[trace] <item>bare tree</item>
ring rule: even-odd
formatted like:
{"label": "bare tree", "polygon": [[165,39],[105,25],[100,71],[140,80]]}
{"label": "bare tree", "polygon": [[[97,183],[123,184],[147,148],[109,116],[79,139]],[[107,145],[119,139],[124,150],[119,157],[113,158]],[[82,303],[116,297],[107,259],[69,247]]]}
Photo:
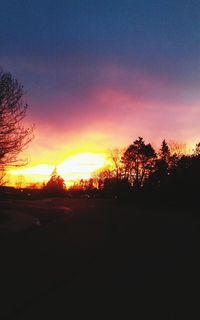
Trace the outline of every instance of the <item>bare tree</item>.
{"label": "bare tree", "polygon": [[25,149],[33,137],[33,128],[25,128],[22,123],[22,122],[26,115],[27,107],[22,98],[24,94],[23,88],[18,81],[14,79],[10,73],[5,73],[2,71],[0,71],[0,171],[2,172],[9,166],[20,166],[25,164],[25,160],[18,158],[19,154]]}
{"label": "bare tree", "polygon": [[187,154],[187,147],[185,143],[180,142],[172,140],[170,141],[169,142],[169,147],[171,154],[171,155],[175,155],[179,158],[184,155]]}
{"label": "bare tree", "polygon": [[19,175],[17,178],[16,183],[15,181],[15,186],[17,189],[21,189],[24,185],[25,183],[25,179],[23,175]]}
{"label": "bare tree", "polygon": [[125,149],[122,149],[117,148],[110,150],[109,154],[112,162],[114,166],[114,173],[116,178],[119,179],[121,178],[122,174],[123,167],[122,162],[122,158],[125,151]]}
{"label": "bare tree", "polygon": [[3,186],[6,182],[5,178],[6,174],[4,166],[0,166],[0,186]]}
{"label": "bare tree", "polygon": [[197,143],[194,150],[193,151],[193,155],[197,157],[199,157],[200,155],[200,142],[198,143]]}

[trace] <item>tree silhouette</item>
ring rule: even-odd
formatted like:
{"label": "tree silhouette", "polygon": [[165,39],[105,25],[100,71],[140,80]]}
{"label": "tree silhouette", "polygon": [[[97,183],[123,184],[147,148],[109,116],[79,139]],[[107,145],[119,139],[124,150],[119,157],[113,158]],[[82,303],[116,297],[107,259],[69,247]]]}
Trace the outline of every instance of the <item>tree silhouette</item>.
{"label": "tree silhouette", "polygon": [[200,155],[200,142],[196,144],[194,152],[194,156],[199,157]]}
{"label": "tree silhouette", "polygon": [[182,155],[186,154],[186,145],[185,143],[172,140],[170,141],[169,142],[169,147],[171,155],[175,155],[177,158],[181,158]]}
{"label": "tree silhouette", "polygon": [[110,150],[110,158],[114,166],[114,168],[113,173],[115,178],[120,179],[121,179],[122,175],[123,168],[122,163],[123,150],[118,148],[117,148]]}
{"label": "tree silhouette", "polygon": [[156,157],[156,154],[153,148],[150,143],[146,145],[142,137],[140,137],[132,143],[125,152],[122,159],[124,166],[124,178],[127,178],[130,183],[137,188],[141,188],[143,186],[144,182],[148,177],[149,175],[154,169]]}
{"label": "tree silhouette", "polygon": [[24,104],[23,99],[22,100],[24,94],[23,87],[19,84],[17,80],[13,79],[10,73],[5,73],[2,71],[0,71],[0,172],[2,172],[6,167],[16,165],[21,165],[26,164],[24,160],[18,158],[19,153],[21,153],[32,139],[33,137],[33,128],[25,128],[22,124],[22,120],[25,118],[27,109],[27,104]]}
{"label": "tree silhouette", "polygon": [[161,147],[158,154],[160,159],[164,161],[166,162],[164,163],[168,163],[170,162],[171,152],[170,154],[170,149],[165,139],[164,141],[163,139]]}
{"label": "tree silhouette", "polygon": [[66,188],[64,180],[61,176],[58,175],[56,168],[54,168],[53,172],[52,172],[50,180],[47,183],[43,189],[49,193],[54,194],[58,194],[63,192]]}
{"label": "tree silhouette", "polygon": [[4,166],[0,167],[0,186],[3,186],[6,182],[5,178],[6,176],[5,168],[3,167]]}
{"label": "tree silhouette", "polygon": [[155,169],[153,173],[150,178],[150,182],[152,183],[152,181],[154,185],[160,186],[166,183],[167,178],[170,170],[171,160],[171,155],[169,147],[166,141],[164,140],[163,139],[161,147],[158,153],[158,158],[156,161],[155,165]]}
{"label": "tree silhouette", "polygon": [[92,176],[93,180],[93,184],[99,189],[103,189],[104,187],[104,183],[106,179],[110,179],[114,177],[115,175],[115,174],[109,167],[105,167],[100,170],[95,171]]}

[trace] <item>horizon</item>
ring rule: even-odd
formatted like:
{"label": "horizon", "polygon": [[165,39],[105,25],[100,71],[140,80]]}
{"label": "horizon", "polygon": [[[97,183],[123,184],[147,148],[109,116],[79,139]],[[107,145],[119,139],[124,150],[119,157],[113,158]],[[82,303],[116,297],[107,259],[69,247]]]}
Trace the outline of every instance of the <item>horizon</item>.
{"label": "horizon", "polygon": [[[87,180],[93,177],[95,173],[107,168],[113,170],[113,164],[111,158],[111,154],[112,150],[119,149],[123,154],[122,150],[128,149],[128,145],[123,148],[114,148],[100,153],[94,152],[84,152],[76,153],[72,154],[67,158],[59,163],[55,164],[50,163],[50,164],[45,163],[33,166],[29,164],[25,166],[15,169],[11,168],[8,172],[7,176],[8,178],[6,185],[9,186],[16,186],[20,184],[21,187],[27,187],[35,184],[35,186],[42,187],[43,184],[47,183],[50,178],[53,171],[54,171],[55,167],[59,175],[65,180],[66,187],[70,187],[74,184],[82,179]],[[195,147],[198,142],[192,146],[179,141],[171,140],[167,144],[171,145],[171,150],[172,154],[177,153],[173,149],[173,144],[177,145],[183,155],[192,155],[194,151]],[[157,154],[161,146],[156,146],[152,143],[151,143]],[[150,143],[148,141],[144,140],[146,143]]]}

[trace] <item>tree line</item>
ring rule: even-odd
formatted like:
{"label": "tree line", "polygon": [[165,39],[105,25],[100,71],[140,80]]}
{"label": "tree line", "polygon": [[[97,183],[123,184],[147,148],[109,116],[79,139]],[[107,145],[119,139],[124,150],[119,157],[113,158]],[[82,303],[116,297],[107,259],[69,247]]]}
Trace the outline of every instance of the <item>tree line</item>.
{"label": "tree line", "polygon": [[[200,189],[200,143],[196,144],[195,148],[191,154],[187,154],[185,144],[174,142],[169,143],[164,139],[161,144],[160,148],[156,151],[151,143],[146,143],[142,137],[139,137],[124,150],[116,149],[110,151],[110,157],[112,164],[110,167],[104,168],[94,173],[90,179],[77,181],[74,185],[67,189],[67,192],[75,196],[86,195],[97,197],[126,198],[142,201],[142,200],[155,201],[175,202],[191,204],[195,203]],[[64,182],[57,174],[55,169],[48,183],[44,186],[44,190],[52,194],[58,194],[66,190]]]}
{"label": "tree line", "polygon": [[119,197],[133,196],[135,194],[152,198],[169,200],[170,201],[175,201],[179,200],[183,202],[187,200],[193,200],[197,198],[200,187],[200,143],[196,144],[195,148],[191,154],[187,154],[185,148],[185,144],[173,143],[170,146],[165,139],[157,152],[150,143],[146,143],[142,137],[139,137],[123,151],[116,149],[110,152],[113,165],[112,169],[108,168],[97,173],[95,177],[99,183],[99,188],[103,190],[106,194],[115,195]]}
{"label": "tree line", "polygon": [[[88,195],[97,197],[128,198],[141,201],[141,199],[145,199],[159,201],[183,202],[195,201],[199,191],[200,185],[200,143],[196,144],[195,150],[191,154],[187,154],[185,144],[174,142],[169,143],[164,139],[161,144],[160,148],[156,151],[150,143],[146,143],[142,137],[139,137],[124,150],[116,149],[110,151],[110,157],[112,164],[110,167],[104,168],[94,173],[90,179],[77,181],[68,189],[68,193],[75,195]],[[44,188],[47,191],[57,191],[65,189],[64,180],[59,179],[59,176],[55,177],[55,170],[49,181]]]}

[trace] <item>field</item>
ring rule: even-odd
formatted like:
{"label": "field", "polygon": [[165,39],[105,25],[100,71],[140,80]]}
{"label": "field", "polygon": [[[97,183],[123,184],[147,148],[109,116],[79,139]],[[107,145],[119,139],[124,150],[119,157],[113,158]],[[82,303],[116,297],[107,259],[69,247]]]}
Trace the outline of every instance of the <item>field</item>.
{"label": "field", "polygon": [[[47,319],[51,317],[60,319],[62,314],[68,315],[72,311],[74,316],[79,311],[86,314],[92,313],[93,307],[98,314],[107,312],[110,316],[114,316],[121,312],[134,314],[139,302],[144,306],[140,311],[149,314],[145,306],[148,301],[157,312],[159,303],[167,304],[162,309],[162,319],[168,319],[169,313],[177,312],[178,304],[178,299],[189,294],[197,285],[200,236],[199,234],[200,218],[188,209],[183,213],[183,209],[154,207],[149,208],[143,205],[126,205],[116,200],[90,199],[63,199],[55,198],[35,201],[25,200],[1,201],[1,206],[5,217],[8,212],[11,218],[14,216],[19,217],[12,224],[19,224],[23,226],[20,230],[0,228],[1,248],[1,318],[18,319],[34,319],[39,318]],[[28,222],[28,228],[24,227],[23,221]]]}

